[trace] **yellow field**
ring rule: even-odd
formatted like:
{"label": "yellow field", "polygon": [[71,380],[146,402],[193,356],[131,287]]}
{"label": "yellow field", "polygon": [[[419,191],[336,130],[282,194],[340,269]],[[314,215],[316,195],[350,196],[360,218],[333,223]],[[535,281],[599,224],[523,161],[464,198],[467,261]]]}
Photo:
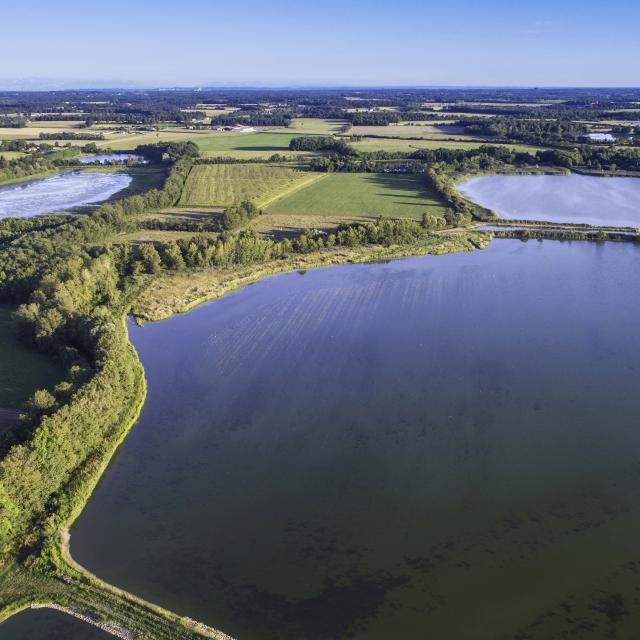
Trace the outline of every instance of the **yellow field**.
{"label": "yellow field", "polygon": [[307,186],[325,176],[325,174],[301,171],[287,167],[256,164],[241,164],[233,165],[222,164],[218,165],[196,165],[189,174],[179,204],[181,206],[200,206],[221,207],[237,204],[248,199],[260,208],[302,187]]}
{"label": "yellow field", "polygon": [[26,153],[15,151],[0,151],[0,156],[5,157],[7,160],[11,160],[23,157],[27,155]]}
{"label": "yellow field", "polygon": [[380,138],[366,138],[359,142],[349,144],[358,151],[365,152],[377,151],[400,152],[410,152],[422,149],[437,149],[441,148],[454,149],[462,149],[466,150],[478,148],[483,145],[488,145],[500,147],[506,147],[519,151],[527,151],[533,153],[541,147],[522,144],[510,144],[512,143],[498,144],[487,141],[479,141],[472,138],[470,140],[462,139],[462,136],[445,139],[427,139],[415,140]]}
{"label": "yellow field", "polygon": [[29,127],[15,128],[8,128],[0,127],[0,140],[6,140],[21,139],[30,140],[28,139],[39,140],[39,133],[58,133],[67,132],[74,129],[71,127],[64,127],[66,128],[56,127],[27,126]]}

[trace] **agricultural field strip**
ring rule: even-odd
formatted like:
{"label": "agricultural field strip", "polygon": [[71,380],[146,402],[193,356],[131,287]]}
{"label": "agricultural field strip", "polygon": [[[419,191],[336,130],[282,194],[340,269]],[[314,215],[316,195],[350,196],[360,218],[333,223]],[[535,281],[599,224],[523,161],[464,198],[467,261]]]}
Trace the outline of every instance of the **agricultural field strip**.
{"label": "agricultural field strip", "polygon": [[257,165],[221,165],[197,165],[190,171],[179,205],[183,207],[196,206],[226,206],[236,204],[244,200],[250,200],[260,207],[265,206],[284,196],[309,185],[326,176],[326,174],[304,172],[294,169],[284,167]]}

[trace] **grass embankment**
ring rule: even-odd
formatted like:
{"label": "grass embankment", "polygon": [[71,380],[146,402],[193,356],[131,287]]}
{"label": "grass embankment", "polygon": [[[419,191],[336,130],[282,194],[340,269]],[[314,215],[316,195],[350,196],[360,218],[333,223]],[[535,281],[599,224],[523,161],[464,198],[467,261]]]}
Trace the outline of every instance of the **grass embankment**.
{"label": "grass embankment", "polygon": [[[79,566],[70,558],[68,550],[68,528],[82,510],[116,450],[137,420],[146,395],[144,372],[133,346],[128,344],[124,315],[111,328],[120,335],[116,341],[127,346],[113,354],[83,392],[69,406],[64,415],[66,434],[60,433],[58,445],[70,451],[64,457],[77,455],[76,444],[85,436],[72,434],[76,429],[89,430],[92,423],[99,422],[102,438],[86,458],[78,462],[68,480],[63,480],[56,499],[64,502],[55,521],[40,523],[35,528],[45,531],[43,558],[29,569],[5,556],[0,571],[0,621],[26,608],[47,606],[59,609],[121,638],[141,638],[169,640],[192,640],[204,637],[226,639],[225,634],[167,611],[103,582]],[[39,463],[42,487],[54,485],[57,469]],[[30,453],[18,455],[25,467],[25,481],[30,481]],[[32,524],[24,521],[25,535]],[[49,458],[45,450],[40,455]],[[114,395],[121,400],[114,403]]]}
{"label": "grass embankment", "polygon": [[198,206],[225,207],[235,205],[248,200],[261,207],[301,188],[306,187],[322,178],[326,177],[326,174],[302,171],[287,167],[256,164],[216,164],[212,165],[194,165],[188,177],[178,205],[183,206]]}
{"label": "grass embankment", "polygon": [[322,180],[277,200],[266,208],[268,214],[310,216],[359,216],[421,219],[424,212],[428,211],[437,216],[442,216],[446,208],[444,201],[433,191],[428,188],[421,174],[368,173],[332,173]]}
{"label": "grass embankment", "polygon": [[350,263],[359,263],[381,261],[397,258],[426,255],[440,255],[448,253],[471,251],[488,246],[492,237],[491,233],[459,229],[428,234],[424,239],[411,244],[386,246],[378,245],[366,245],[354,247],[342,247],[306,254],[296,254],[285,260],[277,260],[231,269],[159,276],[142,294],[133,306],[132,313],[138,321],[155,321],[167,318],[176,313],[184,313],[204,302],[213,300],[239,288],[268,276],[286,272]]}

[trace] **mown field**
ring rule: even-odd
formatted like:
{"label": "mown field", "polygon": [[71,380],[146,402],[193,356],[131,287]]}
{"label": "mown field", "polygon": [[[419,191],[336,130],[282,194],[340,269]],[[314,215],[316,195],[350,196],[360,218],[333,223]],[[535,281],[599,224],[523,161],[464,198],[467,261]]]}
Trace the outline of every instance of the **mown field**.
{"label": "mown field", "polygon": [[203,138],[194,137],[193,139],[198,145],[203,156],[208,157],[222,156],[251,158],[256,157],[267,157],[274,154],[284,154],[309,155],[304,152],[293,152],[289,150],[289,144],[292,139],[303,134],[283,129],[279,131],[274,131],[239,134],[228,134],[220,133],[207,136]]}
{"label": "mown field", "polygon": [[[401,124],[385,126],[353,126],[346,135],[377,136],[383,136],[407,138],[423,137],[427,139],[438,139],[456,137],[466,137],[462,127],[456,127],[450,124],[440,126],[433,124],[406,124]],[[478,136],[467,136],[472,140]]]}
{"label": "mown field", "polygon": [[325,174],[306,172],[287,167],[255,164],[196,165],[189,174],[180,201],[180,206],[200,206],[223,207],[249,200],[261,207],[293,191],[307,186],[327,176]]}
{"label": "mown field", "polygon": [[469,150],[467,149],[475,149],[483,145],[489,144],[493,146],[506,147],[519,151],[528,151],[532,153],[541,148],[523,144],[495,144],[488,141],[444,140],[437,139],[431,140],[414,140],[383,138],[366,138],[359,142],[350,143],[351,146],[358,151],[365,152],[380,151],[395,152],[411,152],[420,149],[436,149],[440,148]]}
{"label": "mown field", "polygon": [[346,173],[342,174],[329,174],[326,178],[297,191],[274,202],[266,208],[266,213],[282,215],[399,217],[420,219],[423,213],[428,210],[434,213],[443,213],[446,207],[439,197],[424,185],[424,178],[415,174],[401,174]]}
{"label": "mown field", "polygon": [[328,135],[338,133],[344,125],[348,124],[347,120],[311,118],[296,118],[291,121],[289,128],[306,135],[317,134]]}

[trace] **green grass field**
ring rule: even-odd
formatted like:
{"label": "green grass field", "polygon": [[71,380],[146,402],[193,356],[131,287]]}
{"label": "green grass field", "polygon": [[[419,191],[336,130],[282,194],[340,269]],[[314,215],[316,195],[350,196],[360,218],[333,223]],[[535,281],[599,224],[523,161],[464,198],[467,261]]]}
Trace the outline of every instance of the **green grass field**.
{"label": "green grass field", "polygon": [[[491,142],[480,141],[452,140],[410,140],[375,138],[367,138],[359,142],[351,143],[352,147],[361,152],[381,151],[396,152],[411,152],[420,149],[436,149],[440,148],[469,150],[467,149],[475,149],[483,145],[491,144]],[[493,146],[507,147],[519,151],[528,151],[533,153],[541,147],[521,144],[497,144]]]}
{"label": "green grass field", "polygon": [[256,157],[267,157],[274,154],[286,154],[307,155],[303,152],[293,152],[289,150],[289,143],[294,137],[298,137],[303,134],[291,131],[283,130],[277,131],[262,132],[239,134],[227,134],[221,133],[208,135],[204,138],[194,137],[193,141],[197,143],[202,155],[211,157],[218,156],[243,157],[249,158]]}
{"label": "green grass field", "polygon": [[307,186],[325,176],[325,174],[305,172],[290,168],[278,166],[255,164],[196,165],[189,174],[180,201],[180,206],[201,206],[222,207],[250,200],[260,207],[297,189]]}
{"label": "green grass field", "polygon": [[317,134],[326,135],[337,133],[340,131],[341,127],[347,124],[347,120],[311,118],[296,118],[291,121],[289,128],[302,134],[309,135]]}
{"label": "green grass field", "polygon": [[439,197],[424,186],[422,177],[414,174],[361,174],[346,173],[342,174],[330,174],[325,178],[276,201],[267,207],[266,212],[270,214],[328,216],[378,216],[420,219],[425,211],[429,210],[435,213],[442,213],[446,207]]}
{"label": "green grass field", "polygon": [[[397,124],[386,126],[355,126],[350,129],[347,135],[374,136],[384,136],[406,138],[445,139],[455,137],[466,137],[460,126],[457,133],[453,134],[433,124],[425,124],[421,123],[416,125],[404,124]],[[479,136],[467,136],[472,140],[477,139]]]}
{"label": "green grass field", "polygon": [[14,309],[0,304],[0,407],[20,407],[31,395],[37,389],[51,387],[61,379],[63,373],[51,360],[41,353],[27,346],[18,340],[16,326],[11,315]]}

